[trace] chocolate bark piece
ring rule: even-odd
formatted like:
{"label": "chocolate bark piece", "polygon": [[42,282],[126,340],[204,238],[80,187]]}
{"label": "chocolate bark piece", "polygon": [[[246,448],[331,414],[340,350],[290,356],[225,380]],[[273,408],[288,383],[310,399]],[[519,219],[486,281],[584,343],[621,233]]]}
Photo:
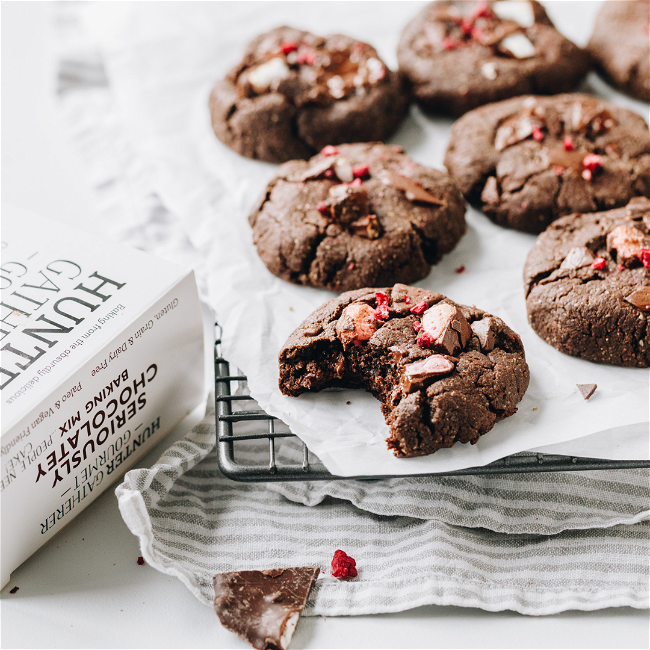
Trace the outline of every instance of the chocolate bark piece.
{"label": "chocolate bark piece", "polygon": [[479,2],[438,0],[427,5],[403,30],[398,47],[399,69],[406,74],[412,85],[414,98],[424,108],[432,112],[459,115],[481,105],[528,93],[552,94],[571,91],[591,68],[589,54],[569,41],[556,30],[539,2],[505,0],[494,2]]}
{"label": "chocolate bark piece", "polygon": [[[291,161],[280,167],[249,216],[255,246],[263,262],[274,275],[296,284],[326,288],[336,291],[400,282],[407,284],[423,278],[440,259],[454,248],[466,229],[464,199],[447,174],[416,163],[407,156],[400,146],[377,143],[359,143],[328,147],[309,161]],[[349,179],[347,172],[355,178],[351,182],[340,178],[339,173]],[[427,201],[421,200],[419,192],[425,194]]]}
{"label": "chocolate bark piece", "polygon": [[[616,249],[610,247],[613,234],[621,227],[632,227],[642,235],[642,245],[650,247],[650,232],[645,218],[650,215],[650,202],[646,203],[646,213],[640,209],[643,202],[636,200],[632,205],[602,212],[570,215],[557,220],[540,235],[528,256],[524,270],[526,301],[529,322],[539,336],[561,352],[593,361],[628,367],[650,367],[650,272],[645,266],[643,255],[626,258],[626,266],[621,265]],[[582,247],[588,249],[596,258],[590,265],[568,268],[562,266],[570,251]]]}
{"label": "chocolate bark piece", "polygon": [[214,605],[218,617],[223,626],[259,650],[286,650],[307,600],[311,588],[319,573],[319,567],[294,567],[260,571],[242,571],[222,573],[214,576],[213,581],[215,594]]}
{"label": "chocolate bark piece", "polygon": [[403,76],[388,69],[371,45],[340,35],[322,37],[286,26],[279,27],[257,37],[247,47],[242,60],[212,90],[209,101],[213,129],[218,139],[241,155],[276,163],[298,158],[307,159],[328,144],[382,140],[390,137],[407,112],[409,99]]}
{"label": "chocolate bark piece", "polygon": [[[529,373],[521,340],[502,320],[474,307],[459,305],[442,295],[400,284],[385,288],[367,288],[346,292],[324,304],[303,321],[288,339],[279,355],[280,389],[284,394],[293,396],[330,387],[365,388],[378,399],[390,431],[387,445],[398,458],[426,455],[459,442],[473,444],[498,421],[514,413],[528,385]],[[430,347],[419,344],[426,314],[437,343]],[[439,352],[437,345],[449,337],[454,338],[454,355]]]}
{"label": "chocolate bark piece", "polygon": [[648,29],[650,21],[650,9],[647,0],[620,0],[616,2],[603,2],[595,21],[594,30],[587,47],[600,73],[621,90],[646,101],[650,101],[650,39]]}
{"label": "chocolate bark piece", "polygon": [[539,233],[554,220],[566,214],[602,211],[626,205],[630,199],[650,196],[650,132],[642,116],[590,95],[571,93],[551,97],[523,96],[481,107],[466,114],[453,124],[444,164],[466,199],[497,224],[527,232]]}
{"label": "chocolate bark piece", "polygon": [[593,394],[597,388],[597,384],[576,384],[576,385],[580,392],[584,400],[588,400]]}

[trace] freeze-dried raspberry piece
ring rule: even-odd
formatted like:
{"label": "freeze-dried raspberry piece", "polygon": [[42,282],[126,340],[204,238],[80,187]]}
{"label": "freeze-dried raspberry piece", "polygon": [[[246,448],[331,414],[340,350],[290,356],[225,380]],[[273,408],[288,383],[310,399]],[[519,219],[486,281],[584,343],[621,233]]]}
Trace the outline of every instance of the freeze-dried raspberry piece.
{"label": "freeze-dried raspberry piece", "polygon": [[413,329],[417,332],[419,332],[422,328],[422,323],[419,321],[415,321],[413,324]]}
{"label": "freeze-dried raspberry piece", "polygon": [[602,156],[592,153],[585,156],[582,163],[585,169],[593,172],[596,169],[602,166],[603,162]]}
{"label": "freeze-dried raspberry piece", "polygon": [[417,315],[422,315],[429,307],[429,306],[426,300],[423,300],[410,309],[410,313]]}
{"label": "freeze-dried raspberry piece", "polygon": [[416,340],[417,345],[423,348],[427,349],[433,344],[434,340],[432,336],[426,332],[422,331],[418,336]]}
{"label": "freeze-dried raspberry piece", "polygon": [[597,257],[599,258],[595,258],[591,265],[595,270],[602,270],[606,268],[606,260],[603,258]]}
{"label": "freeze-dried raspberry piece", "polygon": [[369,165],[364,163],[353,167],[352,170],[353,176],[358,179],[364,178],[369,175]]}
{"label": "freeze-dried raspberry piece", "polygon": [[145,563],[144,557],[140,556],[137,559],[137,564],[140,565],[144,565]]}
{"label": "freeze-dried raspberry piece", "polygon": [[336,550],[331,564],[332,568],[332,576],[337,578],[356,577],[358,574],[356,567],[356,561],[341,550]]}
{"label": "freeze-dried raspberry piece", "polygon": [[330,211],[329,207],[325,201],[320,201],[317,206],[317,210],[323,215],[327,215],[331,212]]}
{"label": "freeze-dried raspberry piece", "polygon": [[563,148],[567,151],[573,151],[574,149],[574,145],[571,136],[566,136],[563,140]]}
{"label": "freeze-dried raspberry piece", "polygon": [[291,52],[296,51],[298,48],[296,43],[291,41],[289,41],[281,43],[280,48],[283,54],[287,54]]}
{"label": "freeze-dried raspberry piece", "polygon": [[544,133],[538,125],[534,125],[533,128],[532,136],[533,140],[539,142],[543,141],[544,137]]}
{"label": "freeze-dried raspberry piece", "polygon": [[376,292],[376,301],[375,318],[378,320],[387,320],[389,316],[389,299],[387,294],[382,292]]}
{"label": "freeze-dried raspberry piece", "polygon": [[332,145],[327,145],[320,151],[321,155],[325,156],[329,156],[338,155],[339,151],[338,148]]}
{"label": "freeze-dried raspberry piece", "polygon": [[650,268],[650,248],[641,248],[639,254],[639,258],[645,268]]}

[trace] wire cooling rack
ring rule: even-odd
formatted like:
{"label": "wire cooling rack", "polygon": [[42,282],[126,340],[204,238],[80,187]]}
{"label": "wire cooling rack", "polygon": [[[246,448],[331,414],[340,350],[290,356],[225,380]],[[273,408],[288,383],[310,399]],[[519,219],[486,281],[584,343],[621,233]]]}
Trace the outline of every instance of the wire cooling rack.
{"label": "wire cooling rack", "polygon": [[[215,395],[218,465],[226,476],[235,481],[254,482],[359,479],[374,480],[399,477],[390,475],[339,477],[331,474],[326,468],[308,449],[304,442],[298,441],[302,448],[302,462],[292,463],[279,459],[276,454],[276,440],[284,438],[298,439],[281,421],[259,409],[245,407],[255,405],[253,398],[247,394],[247,377],[242,374],[231,374],[230,363],[221,355],[221,327],[215,323]],[[605,470],[635,468],[650,468],[650,461],[628,460],[618,461],[533,453],[509,456],[484,466],[434,474],[415,474],[410,476],[443,476],[570,471]],[[238,449],[249,441],[266,441],[268,445],[268,461],[262,464],[236,458]],[[245,432],[237,431],[244,423],[259,422],[259,432],[250,433],[248,424]]]}

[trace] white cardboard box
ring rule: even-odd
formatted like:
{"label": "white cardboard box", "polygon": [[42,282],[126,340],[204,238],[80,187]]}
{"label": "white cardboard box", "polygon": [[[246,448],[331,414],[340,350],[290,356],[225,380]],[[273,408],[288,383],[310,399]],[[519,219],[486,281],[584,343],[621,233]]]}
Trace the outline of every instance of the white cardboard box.
{"label": "white cardboard box", "polygon": [[11,572],[115,481],[195,407],[204,396],[203,335],[201,309],[193,272],[142,253],[10,206],[3,206],[0,278],[0,406],[2,411],[0,519],[2,587],[9,581]]}

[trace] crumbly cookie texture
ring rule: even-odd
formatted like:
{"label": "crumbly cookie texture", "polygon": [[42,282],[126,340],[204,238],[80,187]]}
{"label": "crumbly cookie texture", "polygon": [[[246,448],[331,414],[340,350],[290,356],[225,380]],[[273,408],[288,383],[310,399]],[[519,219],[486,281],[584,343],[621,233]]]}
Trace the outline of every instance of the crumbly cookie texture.
{"label": "crumbly cookie texture", "polygon": [[569,41],[556,30],[539,2],[524,0],[501,0],[497,2],[446,1],[438,0],[428,5],[404,29],[398,47],[399,69],[406,74],[412,84],[414,99],[426,109],[438,113],[459,115],[484,104],[528,93],[549,94],[571,91],[591,68],[590,55]]}
{"label": "crumbly cookie texture", "polygon": [[249,219],[258,253],[271,272],[288,282],[340,291],[397,282],[409,283],[424,278],[443,255],[451,251],[465,232],[465,201],[447,174],[416,163],[406,156],[400,146],[377,143],[360,143],[350,145],[328,146],[309,161],[290,161],[282,166],[251,213]]}
{"label": "crumbly cookie texture", "polygon": [[530,324],[539,336],[561,352],[593,361],[623,366],[650,367],[650,201],[643,196],[631,200],[626,207],[603,212],[571,215],[557,220],[540,236],[528,256],[524,271],[527,310]]}
{"label": "crumbly cookie texture", "polygon": [[482,107],[468,113],[454,123],[444,162],[450,174],[467,199],[499,225],[537,234],[558,217],[575,212],[585,213],[606,210],[623,206],[634,196],[650,196],[650,135],[647,124],[640,115],[589,95],[565,94],[552,97],[524,96]]}
{"label": "crumbly cookie texture", "polygon": [[647,102],[650,101],[650,37],[649,33],[650,13],[650,5],[647,0],[622,0],[615,2],[604,2],[596,18],[594,31],[587,47],[599,70],[609,81],[622,90]]}
{"label": "crumbly cookie texture", "polygon": [[248,45],[243,58],[212,90],[209,101],[213,129],[218,139],[242,155],[270,162],[281,162],[298,158],[307,159],[329,143],[383,140],[390,136],[406,114],[409,100],[402,75],[392,71],[383,63],[372,46],[341,35],[322,37],[288,27],[279,27],[259,36]]}
{"label": "crumbly cookie texture", "polygon": [[306,319],[288,339],[279,355],[280,389],[284,394],[293,396],[330,387],[365,388],[378,399],[390,431],[387,444],[397,458],[427,455],[460,442],[473,444],[500,420],[515,413],[530,381],[521,338],[500,319],[476,308],[457,304],[442,295],[412,286],[397,284],[391,287],[375,289],[368,288],[347,292],[323,305]]}

